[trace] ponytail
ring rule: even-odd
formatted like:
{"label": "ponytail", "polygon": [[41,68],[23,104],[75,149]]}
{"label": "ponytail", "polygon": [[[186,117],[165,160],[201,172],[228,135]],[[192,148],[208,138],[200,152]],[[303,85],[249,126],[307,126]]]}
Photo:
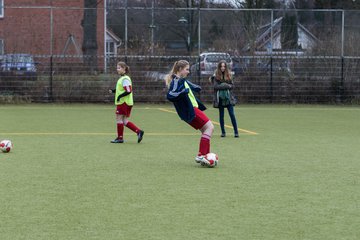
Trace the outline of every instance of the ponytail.
{"label": "ponytail", "polygon": [[165,80],[166,85],[169,86],[172,79],[172,75],[173,75],[177,73],[184,68],[189,65],[189,62],[185,60],[178,60],[180,61],[176,61],[173,66],[170,72],[166,75]]}
{"label": "ponytail", "polygon": [[125,69],[125,73],[126,75],[130,75],[130,67],[124,62],[120,61],[116,64],[119,66],[120,66]]}

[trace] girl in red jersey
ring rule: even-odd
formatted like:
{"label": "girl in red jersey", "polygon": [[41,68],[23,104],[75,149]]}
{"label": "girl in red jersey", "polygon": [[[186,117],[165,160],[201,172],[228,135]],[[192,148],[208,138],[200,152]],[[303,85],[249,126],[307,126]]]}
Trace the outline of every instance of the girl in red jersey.
{"label": "girl in red jersey", "polygon": [[131,79],[129,75],[130,69],[128,65],[124,62],[118,62],[117,67],[117,71],[120,77],[117,82],[115,89],[108,91],[111,93],[115,93],[116,116],[117,130],[117,138],[111,141],[111,143],[122,143],[124,142],[123,138],[124,126],[128,127],[130,129],[137,134],[139,144],[141,142],[144,134],[144,131],[140,129],[133,123],[127,120],[130,116],[131,111],[133,104],[132,84]]}
{"label": "girl in red jersey", "polygon": [[185,60],[180,60],[175,62],[171,71],[167,76],[166,81],[168,88],[167,99],[173,103],[178,114],[181,119],[197,130],[200,130],[202,134],[200,140],[199,151],[194,160],[198,163],[209,165],[210,164],[205,157],[206,154],[210,152],[210,141],[214,128],[212,123],[203,111],[207,108],[195,96],[192,92],[200,92],[202,88],[186,79],[189,73],[189,63]]}

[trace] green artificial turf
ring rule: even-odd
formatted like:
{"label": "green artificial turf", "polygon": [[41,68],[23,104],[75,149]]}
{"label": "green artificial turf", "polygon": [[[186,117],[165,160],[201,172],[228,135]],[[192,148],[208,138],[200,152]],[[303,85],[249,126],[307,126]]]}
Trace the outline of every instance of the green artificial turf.
{"label": "green artificial turf", "polygon": [[[177,240],[192,239],[271,239],[275,240],[312,239],[336,240],[343,239],[360,239],[360,183],[360,107],[323,106],[245,105],[236,107],[235,111],[240,129],[240,138],[233,138],[232,128],[227,128],[227,138],[220,138],[217,110],[210,107],[205,113],[215,122],[215,131],[211,143],[211,151],[219,154],[219,165],[215,168],[205,168],[195,163],[194,158],[197,153],[200,134],[179,119],[171,105],[135,105],[130,120],[146,131],[143,141],[138,145],[136,135],[125,127],[125,144],[110,144],[116,136],[114,107],[110,105],[46,105],[0,105],[0,139],[11,139],[15,148],[9,153],[0,153],[0,239],[35,239],[107,239],[172,239]],[[225,123],[231,126],[227,111]]]}

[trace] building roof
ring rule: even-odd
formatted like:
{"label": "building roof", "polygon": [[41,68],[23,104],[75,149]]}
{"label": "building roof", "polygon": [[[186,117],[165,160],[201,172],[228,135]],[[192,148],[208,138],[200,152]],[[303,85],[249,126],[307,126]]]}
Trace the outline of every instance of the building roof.
{"label": "building roof", "polygon": [[106,29],[106,33],[112,40],[118,44],[120,44],[122,41],[111,29],[107,28]]}
{"label": "building roof", "polygon": [[[263,49],[266,45],[270,43],[271,39],[271,23],[268,23],[258,28],[258,35],[255,42],[257,51],[258,50]],[[280,17],[276,19],[275,19],[272,27],[273,35],[273,41],[277,37],[281,35],[281,25],[283,18],[284,17]],[[315,36],[315,35],[310,32],[306,27],[299,23],[297,23],[298,31],[299,29],[305,33],[306,37],[316,42],[319,41]],[[247,44],[244,48],[245,51],[249,50],[249,44]]]}

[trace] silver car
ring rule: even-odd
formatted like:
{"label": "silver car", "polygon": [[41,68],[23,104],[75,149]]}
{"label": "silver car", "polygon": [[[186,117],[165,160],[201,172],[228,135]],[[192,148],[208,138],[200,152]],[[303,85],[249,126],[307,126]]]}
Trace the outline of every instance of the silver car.
{"label": "silver car", "polygon": [[231,58],[230,54],[221,52],[208,52],[204,53],[201,53],[196,63],[191,66],[191,70],[193,76],[197,73],[195,72],[200,72],[200,75],[207,76],[209,76],[213,74],[217,67],[218,62],[222,60],[226,61],[230,70],[232,70],[233,64],[232,58]]}

